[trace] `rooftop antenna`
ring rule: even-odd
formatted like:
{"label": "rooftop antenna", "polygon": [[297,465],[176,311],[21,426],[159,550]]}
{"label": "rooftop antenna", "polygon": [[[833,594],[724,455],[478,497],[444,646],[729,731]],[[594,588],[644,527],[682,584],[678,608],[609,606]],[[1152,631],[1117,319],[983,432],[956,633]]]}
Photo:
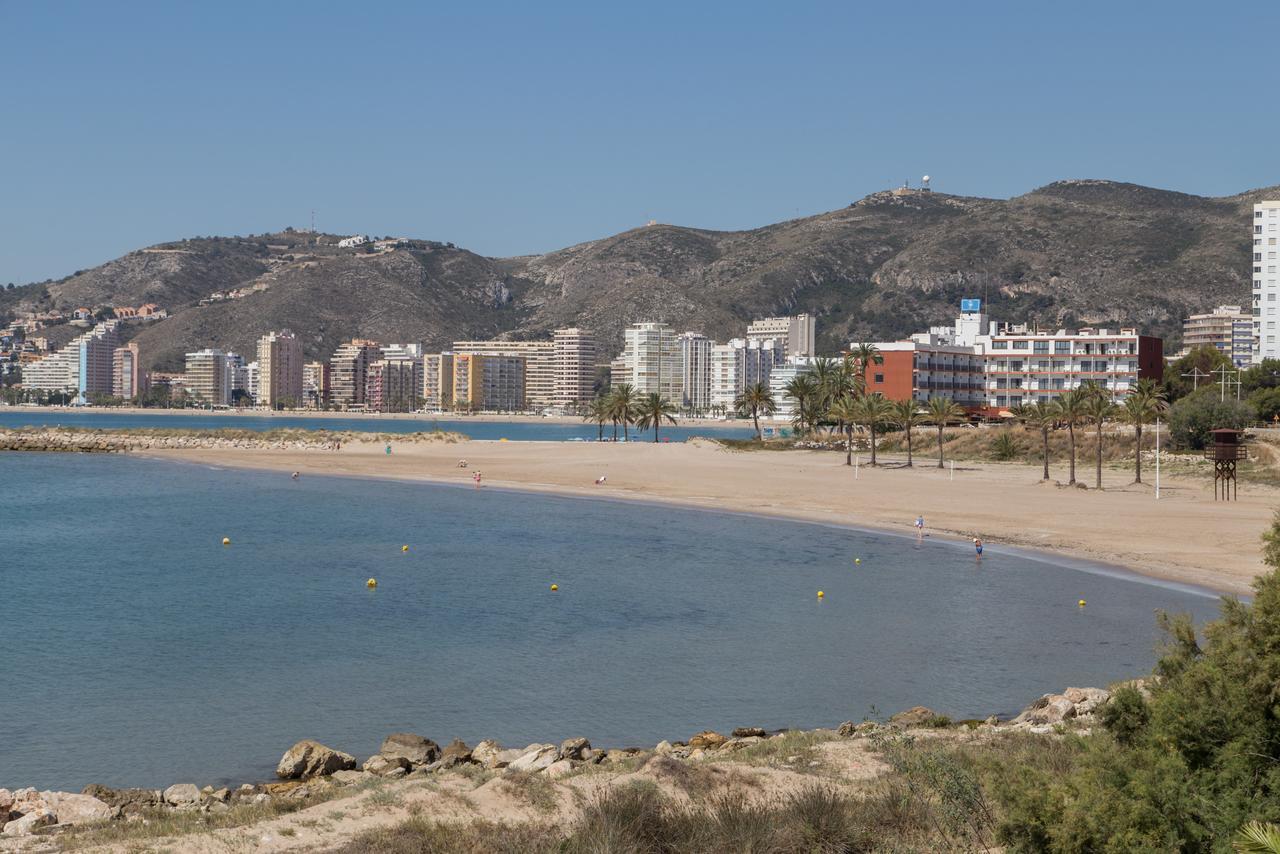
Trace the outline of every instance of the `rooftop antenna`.
{"label": "rooftop antenna", "polygon": [[926,174],[922,177],[921,186],[922,191],[926,192],[930,192],[930,176]]}
{"label": "rooftop antenna", "polygon": [[311,211],[311,226],[310,231],[314,234],[316,230],[315,225],[315,211],[313,208]]}

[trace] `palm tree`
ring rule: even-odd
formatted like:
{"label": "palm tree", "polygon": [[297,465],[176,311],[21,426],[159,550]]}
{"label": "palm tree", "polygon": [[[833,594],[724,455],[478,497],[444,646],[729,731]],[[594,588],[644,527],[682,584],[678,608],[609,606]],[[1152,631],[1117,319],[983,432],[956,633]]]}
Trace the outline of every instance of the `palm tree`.
{"label": "palm tree", "polygon": [[618,422],[623,425],[624,441],[629,441],[628,427],[633,422],[638,401],[638,397],[632,385],[625,383],[621,383],[612,390],[609,397],[610,405],[610,416],[614,423],[614,437],[616,441],[616,431]]}
{"label": "palm tree", "polygon": [[846,466],[851,466],[852,434],[852,426],[861,414],[858,404],[859,397],[846,396],[838,399],[829,411],[828,415],[836,420],[841,425],[841,429],[845,436],[846,444]]}
{"label": "palm tree", "polygon": [[860,342],[851,349],[847,358],[856,364],[858,375],[864,378],[868,367],[873,364],[883,364],[883,356],[877,346],[871,343]]}
{"label": "palm tree", "polygon": [[793,418],[793,425],[798,433],[802,435],[807,432],[806,427],[810,428],[814,427],[813,413],[814,405],[820,391],[816,380],[812,375],[807,373],[798,375],[788,382],[784,388],[784,393],[795,402],[795,414]]}
{"label": "palm tree", "polygon": [[1043,471],[1042,480],[1049,481],[1049,433],[1057,427],[1058,418],[1054,405],[1041,401],[1037,401],[1032,404],[1018,406],[1013,411],[1016,417],[1024,423],[1028,428],[1039,430],[1042,436],[1043,448]]}
{"label": "palm tree", "polygon": [[1076,443],[1074,427],[1086,419],[1085,412],[1087,401],[1087,390],[1082,387],[1064,392],[1054,403],[1054,412],[1059,422],[1065,424],[1068,430],[1069,438],[1069,485],[1074,485],[1076,481]]}
{"label": "palm tree", "polygon": [[734,405],[736,414],[745,417],[748,413],[752,417],[757,441],[763,440],[758,418],[761,413],[772,415],[777,409],[776,402],[768,385],[763,383],[756,383],[747,387],[735,398]]}
{"label": "palm tree", "polygon": [[818,357],[813,360],[810,373],[818,385],[818,393],[821,398],[820,402],[824,404],[831,402],[834,388],[838,381],[842,366],[839,360],[828,357]]}
{"label": "palm tree", "polygon": [[944,468],[944,455],[943,451],[945,427],[952,423],[958,422],[965,418],[965,410],[948,397],[931,397],[926,404],[924,420],[928,423],[936,425],[938,446],[938,468]]}
{"label": "palm tree", "polygon": [[659,442],[659,428],[663,418],[673,425],[677,423],[674,415],[677,411],[675,406],[668,400],[656,393],[651,393],[636,402],[633,412],[637,426],[643,431],[651,427],[654,431],[654,443]]}
{"label": "palm tree", "polygon": [[1236,837],[1232,840],[1232,844],[1236,851],[1242,854],[1280,854],[1280,827],[1271,823],[1263,823],[1255,820],[1247,823],[1238,830]]}
{"label": "palm tree", "polygon": [[1091,381],[1080,384],[1086,398],[1083,414],[1087,421],[1094,424],[1096,428],[1096,489],[1102,489],[1102,430],[1104,423],[1114,415],[1116,406],[1109,390]]}
{"label": "palm tree", "polygon": [[879,393],[861,395],[854,403],[856,417],[854,422],[866,427],[871,435],[869,439],[871,455],[870,465],[877,466],[876,436],[878,428],[891,422],[891,415],[894,405]]}
{"label": "palm tree", "polygon": [[906,436],[907,458],[906,467],[913,467],[913,456],[912,433],[914,427],[924,422],[926,414],[914,399],[893,401],[890,416],[891,422],[901,427],[905,432]]}
{"label": "palm tree", "polygon": [[588,403],[582,416],[584,421],[594,421],[598,426],[598,441],[602,441],[603,437],[603,424],[610,419],[609,405],[607,399],[603,397],[596,397]]}
{"label": "palm tree", "polygon": [[1153,421],[1169,408],[1164,390],[1151,379],[1140,379],[1124,399],[1119,415],[1124,422],[1132,424],[1135,430],[1135,483],[1141,483],[1141,461],[1143,430],[1145,424]]}

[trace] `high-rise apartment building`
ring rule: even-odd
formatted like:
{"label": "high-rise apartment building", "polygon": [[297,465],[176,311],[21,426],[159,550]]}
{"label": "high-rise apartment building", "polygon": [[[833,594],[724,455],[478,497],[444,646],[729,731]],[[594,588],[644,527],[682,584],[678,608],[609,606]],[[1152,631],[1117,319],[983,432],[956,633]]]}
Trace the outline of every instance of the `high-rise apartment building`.
{"label": "high-rise apartment building", "polygon": [[248,364],[243,356],[231,351],[226,351],[225,356],[226,383],[230,402],[234,404],[246,399],[248,403],[254,403],[254,397],[249,391],[249,375]]}
{"label": "high-rise apartment building", "polygon": [[455,341],[452,348],[455,355],[471,355],[517,357],[525,359],[524,374],[525,386],[523,392],[527,408],[540,409],[554,405],[555,395],[556,362],[554,341],[491,341]]}
{"label": "high-rise apartment building", "polygon": [[769,386],[772,370],[786,362],[783,354],[785,345],[781,338],[738,339],[722,344],[716,344],[711,349],[710,401],[712,406],[721,407],[731,411],[738,395],[749,386],[759,383]]}
{"label": "high-rise apartment building", "polygon": [[1249,365],[1253,358],[1254,319],[1251,313],[1246,313],[1239,305],[1222,305],[1207,313],[1192,315],[1183,321],[1183,348],[1179,355],[1184,355],[1192,349],[1203,346],[1212,346],[1230,358],[1235,366],[1242,367]]}
{"label": "high-rise apartment building", "polygon": [[224,406],[230,403],[230,391],[226,363],[226,353],[217,349],[207,349],[187,354],[185,360],[186,392],[202,404],[216,406]]}
{"label": "high-rise apartment building", "polygon": [[318,361],[304,364],[303,369],[303,398],[304,404],[307,408],[318,409],[324,408],[329,402],[329,390],[330,367],[329,363]]}
{"label": "high-rise apartment building", "polygon": [[526,409],[526,401],[524,397],[526,360],[521,356],[484,355],[472,353],[455,353],[453,360],[453,395],[455,407],[465,407],[471,410],[516,412]]}
{"label": "high-rise apartment building", "polygon": [[794,357],[814,357],[816,350],[816,318],[808,313],[794,316],[766,318],[755,320],[748,326],[746,338],[750,340],[782,339],[783,359]]}
{"label": "high-rise apartment building", "polygon": [[419,358],[384,358],[368,364],[366,375],[366,408],[371,411],[386,412],[408,412],[417,409],[420,403],[423,384],[423,360]]}
{"label": "high-rise apartment building", "polygon": [[139,347],[134,341],[115,349],[113,354],[111,395],[130,401],[146,393],[146,372],[141,369]]}
{"label": "high-rise apartment building", "polygon": [[331,402],[336,407],[345,409],[365,406],[365,382],[368,365],[380,357],[381,349],[377,343],[369,340],[354,339],[336,349],[330,360],[330,386]]}
{"label": "high-rise apartment building", "polygon": [[624,349],[622,355],[613,364],[612,384],[629,383],[639,396],[657,393],[672,403],[683,401],[683,369],[680,346],[673,328],[664,323],[645,322],[633,324],[624,331]]}
{"label": "high-rise apartment building", "polygon": [[301,405],[304,397],[303,370],[303,352],[300,340],[287,329],[280,332],[271,332],[259,339],[257,347],[257,360],[259,368],[259,387],[256,402],[274,409],[287,405],[296,407]]}
{"label": "high-rise apartment building", "polygon": [[62,350],[23,366],[23,387],[31,389],[75,394],[77,403],[85,404],[90,394],[112,394],[112,379],[115,350],[120,344],[116,321],[107,321],[72,340]]}
{"label": "high-rise apartment building", "polygon": [[553,336],[554,391],[553,396],[553,405],[563,410],[572,411],[591,401],[595,394],[595,378],[599,355],[596,341],[590,332],[576,327],[556,329]]}
{"label": "high-rise apartment building", "polygon": [[454,372],[454,358],[452,352],[428,354],[424,357],[422,396],[424,400],[424,408],[433,411],[447,410],[453,408]]}
{"label": "high-rise apartment building", "polygon": [[681,356],[683,390],[681,404],[682,408],[698,413],[707,412],[712,404],[712,352],[713,342],[707,336],[694,332],[685,332],[678,337]]}
{"label": "high-rise apartment building", "polygon": [[1253,304],[1252,309],[1255,343],[1253,357],[1255,361],[1280,358],[1280,332],[1277,328],[1280,318],[1280,275],[1277,271],[1280,251],[1280,199],[1255,203],[1251,228]]}

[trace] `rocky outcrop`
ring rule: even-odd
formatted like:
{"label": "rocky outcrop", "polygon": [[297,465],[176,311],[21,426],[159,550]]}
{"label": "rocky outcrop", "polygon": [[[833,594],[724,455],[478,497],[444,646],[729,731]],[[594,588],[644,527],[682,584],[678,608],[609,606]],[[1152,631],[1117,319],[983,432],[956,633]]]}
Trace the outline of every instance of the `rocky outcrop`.
{"label": "rocky outcrop", "polygon": [[1027,707],[1011,721],[1011,725],[1024,725],[1030,727],[1055,725],[1074,720],[1084,722],[1091,722],[1097,710],[1110,699],[1110,692],[1096,688],[1067,688],[1062,694],[1046,694]]}
{"label": "rocky outcrop", "polygon": [[413,767],[409,761],[401,756],[390,756],[382,754],[375,754],[366,761],[362,767],[365,773],[381,777],[394,778],[405,776]]}
{"label": "rocky outcrop", "polygon": [[439,745],[430,739],[412,733],[393,733],[385,738],[379,750],[379,755],[391,758],[399,758],[405,760],[411,768],[429,764],[440,758],[441,753]]}
{"label": "rocky outcrop", "polygon": [[472,749],[459,739],[456,738],[441,751],[440,760],[448,767],[457,764],[471,762],[473,755]]}
{"label": "rocky outcrop", "polygon": [[710,730],[706,730],[696,734],[689,739],[688,746],[691,748],[712,749],[716,749],[725,743],[728,739],[721,734]]}
{"label": "rocky outcrop", "polygon": [[[52,428],[19,428],[0,431],[0,451],[105,453],[170,449],[244,449],[313,450],[317,451],[334,450],[340,443],[363,440],[375,441],[384,438],[386,434],[342,432],[335,433],[301,430],[264,431],[256,434],[245,435],[245,431],[154,430],[141,428],[134,430],[104,430]],[[440,441],[453,443],[465,439],[461,434],[438,432],[396,434],[393,439],[397,444]]]}
{"label": "rocky outcrop", "polygon": [[901,728],[911,728],[925,726],[938,719],[939,715],[929,708],[922,706],[916,706],[893,715],[889,719],[889,725]]}
{"label": "rocky outcrop", "polygon": [[0,788],[0,827],[5,836],[25,836],[45,827],[57,824],[67,826],[111,819],[119,815],[119,811],[103,801],[90,795],[50,791],[38,791],[33,788],[27,788],[14,791]]}
{"label": "rocky outcrop", "polygon": [[356,768],[356,761],[353,756],[330,748],[313,740],[303,740],[292,746],[282,757],[276,769],[277,776],[285,780],[304,779],[331,774],[339,770],[350,770]]}

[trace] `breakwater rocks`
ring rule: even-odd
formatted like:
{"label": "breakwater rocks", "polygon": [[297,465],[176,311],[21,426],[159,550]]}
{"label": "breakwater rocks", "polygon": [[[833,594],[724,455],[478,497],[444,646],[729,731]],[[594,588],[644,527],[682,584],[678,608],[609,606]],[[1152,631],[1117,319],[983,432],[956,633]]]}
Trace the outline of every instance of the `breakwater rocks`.
{"label": "breakwater rocks", "polygon": [[393,442],[397,444],[427,442],[453,443],[466,440],[461,434],[439,431],[402,434],[387,434],[298,430],[249,431],[245,430],[163,430],[151,429],[99,430],[64,428],[0,430],[0,451],[105,453],[165,449],[261,449],[317,451],[337,451],[345,444],[353,442]]}
{"label": "breakwater rocks", "polygon": [[[164,789],[114,789],[93,783],[78,793],[0,789],[0,825],[5,836],[45,835],[77,825],[116,820],[143,820],[161,810],[223,812],[242,805],[263,806],[278,802],[315,802],[340,795],[344,789],[379,780],[427,777],[454,769],[504,774],[532,774],[554,781],[590,765],[611,765],[658,756],[689,762],[732,756],[793,734],[743,726],[726,735],[706,729],[682,741],[664,741],[651,748],[594,748],[587,738],[575,737],[556,743],[537,743],[509,749],[490,739],[470,746],[456,739],[443,747],[431,739],[411,733],[395,733],[385,737],[378,752],[360,764],[354,756],[312,740],[299,741],[282,755],[276,769],[278,781],[227,787],[179,783]],[[915,707],[891,716],[887,722],[845,722],[833,731],[818,730],[834,740],[874,737],[887,731],[940,730],[955,726],[987,732],[1012,731],[1052,734],[1066,726],[1091,727],[1111,694],[1098,688],[1069,688],[1061,694],[1045,694],[1009,722],[993,718],[956,724],[924,707]]]}

